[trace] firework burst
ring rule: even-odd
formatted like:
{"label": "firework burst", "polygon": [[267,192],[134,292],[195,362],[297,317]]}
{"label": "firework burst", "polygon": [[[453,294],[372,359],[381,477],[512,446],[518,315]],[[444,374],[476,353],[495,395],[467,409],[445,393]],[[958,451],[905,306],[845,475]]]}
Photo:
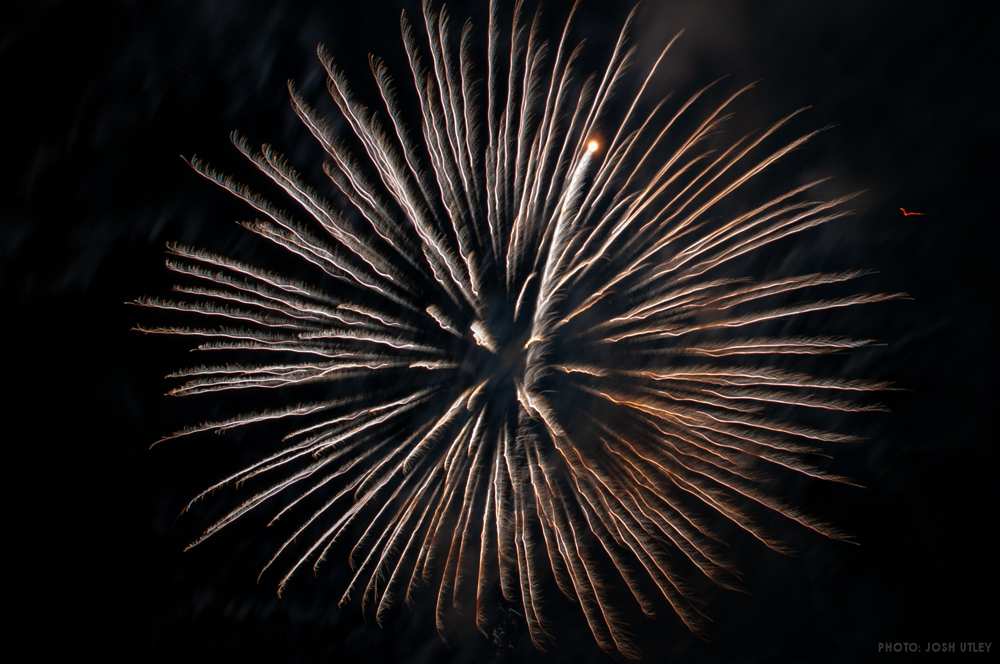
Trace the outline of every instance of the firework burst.
{"label": "firework burst", "polygon": [[[844,535],[764,492],[760,479],[777,470],[846,483],[810,462],[823,446],[851,441],[853,437],[773,416],[775,412],[878,410],[849,397],[886,388],[882,383],[817,377],[768,365],[776,356],[821,355],[863,347],[868,341],[826,336],[759,336],[762,323],[898,298],[900,294],[854,294],[802,300],[803,294],[858,279],[862,271],[754,278],[731,276],[742,256],[848,215],[848,196],[816,201],[817,179],[732,212],[734,195],[817,133],[778,142],[779,132],[797,113],[720,148],[712,143],[746,86],[697,114],[713,83],[678,105],[648,99],[650,84],[673,39],[633,90],[621,92],[634,51],[626,41],[634,11],[625,22],[602,72],[578,76],[581,45],[571,44],[572,8],[557,42],[542,41],[539,17],[517,2],[509,30],[491,5],[483,55],[469,23],[456,30],[445,9],[425,5],[418,27],[402,16],[402,35],[416,101],[402,103],[387,67],[375,57],[369,63],[379,95],[374,108],[364,107],[331,57],[320,49],[329,92],[349,130],[336,134],[291,87],[291,106],[326,153],[327,194],[311,187],[274,149],[233,141],[295,213],[194,159],[195,170],[252,206],[261,218],[242,224],[313,274],[305,281],[195,248],[171,246],[167,267],[185,278],[175,297],[140,299],[143,307],[187,314],[215,325],[139,327],[144,332],[201,337],[198,349],[241,360],[172,373],[175,396],[269,389],[278,407],[184,429],[163,440],[266,422],[287,423],[279,450],[207,488],[191,504],[224,487],[260,482],[264,486],[208,528],[193,547],[254,510],[270,508],[275,520],[298,514],[299,524],[263,568],[277,571],[279,591],[303,567],[317,567],[340,538],[350,538],[352,575],[341,602],[357,597],[379,619],[421,586],[431,587],[438,630],[446,633],[450,615],[470,606],[477,626],[485,631],[497,601],[516,603],[538,648],[552,640],[543,608],[548,593],[560,592],[578,606],[600,648],[636,656],[618,600],[629,597],[648,616],[664,605],[695,632],[705,617],[681,578],[701,577],[726,587],[738,587],[738,575],[723,555],[713,523],[729,522],[772,549],[783,547],[758,524],[754,513],[771,511],[830,538]],[[612,118],[612,99],[627,107]]]}

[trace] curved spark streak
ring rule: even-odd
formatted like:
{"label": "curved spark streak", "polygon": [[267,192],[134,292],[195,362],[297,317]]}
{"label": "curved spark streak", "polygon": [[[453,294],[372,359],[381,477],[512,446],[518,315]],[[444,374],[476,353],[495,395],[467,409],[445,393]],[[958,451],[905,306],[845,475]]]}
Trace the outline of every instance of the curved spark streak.
{"label": "curved spark streak", "polygon": [[[476,627],[485,633],[496,601],[518,603],[534,644],[544,649],[553,639],[543,609],[552,586],[578,605],[598,646],[631,657],[638,655],[621,611],[610,601],[619,579],[644,615],[655,614],[657,592],[685,626],[697,632],[705,620],[682,580],[694,576],[738,590],[739,576],[720,551],[711,521],[727,520],[772,549],[785,549],[755,521],[754,511],[776,513],[826,537],[843,538],[839,531],[768,495],[761,480],[779,471],[850,484],[814,465],[823,445],[852,442],[853,437],[774,418],[769,411],[865,412],[882,408],[845,399],[891,388],[887,383],[827,378],[766,366],[767,357],[829,354],[866,347],[871,341],[832,337],[724,337],[734,330],[905,297],[885,292],[802,300],[802,293],[851,283],[868,272],[772,276],[763,280],[721,274],[737,258],[845,216],[850,195],[824,201],[805,199],[823,180],[793,187],[741,213],[724,213],[722,204],[817,133],[766,148],[799,111],[725,147],[705,149],[749,85],[728,96],[685,134],[678,129],[718,81],[696,92],[667,117],[668,99],[647,99],[653,74],[677,38],[671,39],[634,93],[621,93],[635,49],[628,48],[629,14],[603,70],[579,79],[580,45],[569,44],[575,4],[567,17],[554,56],[520,0],[507,37],[492,1],[486,35],[484,88],[480,87],[473,27],[465,22],[457,39],[448,11],[423,4],[422,33],[403,13],[402,36],[417,103],[418,140],[388,67],[374,56],[369,60],[379,93],[376,107],[363,106],[329,53],[319,50],[330,93],[348,128],[341,137],[289,86],[294,111],[330,158],[323,168],[333,200],[311,187],[268,145],[257,151],[237,136],[234,145],[294,207],[294,214],[193,158],[191,167],[262,214],[244,227],[275,245],[314,276],[304,281],[198,249],[171,245],[167,268],[197,285],[178,285],[173,298],[139,298],[139,307],[224,322],[218,326],[139,326],[141,332],[209,338],[195,348],[240,358],[176,372],[173,396],[251,390],[324,392],[325,399],[289,398],[277,407],[182,429],[162,441],[267,422],[288,427],[278,451],[212,485],[188,506],[227,486],[265,484],[192,543],[194,547],[247,514],[283,500],[272,523],[295,511],[301,523],[260,572],[285,562],[279,590],[307,563],[317,568],[337,541],[350,538],[353,574],[341,603],[356,595],[381,623],[392,607],[427,583],[436,595],[435,623],[443,636],[453,628],[453,608],[472,603]],[[620,94],[630,103],[624,117],[611,118],[608,102]]]}

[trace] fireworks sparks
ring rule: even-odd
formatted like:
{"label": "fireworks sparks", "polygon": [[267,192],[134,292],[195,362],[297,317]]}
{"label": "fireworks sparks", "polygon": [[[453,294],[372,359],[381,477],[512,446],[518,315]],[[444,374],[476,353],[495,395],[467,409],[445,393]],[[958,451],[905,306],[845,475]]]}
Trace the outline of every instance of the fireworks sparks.
{"label": "fireworks sparks", "polygon": [[[492,5],[482,55],[467,22],[457,34],[446,10],[425,5],[419,29],[403,14],[402,35],[418,114],[419,142],[389,69],[375,57],[369,61],[379,95],[375,107],[363,106],[330,55],[320,50],[331,96],[350,131],[338,137],[292,88],[292,107],[326,153],[327,195],[312,187],[270,146],[256,151],[238,136],[233,142],[295,213],[194,159],[195,170],[252,206],[262,217],[243,225],[313,273],[306,282],[199,249],[171,246],[167,266],[186,279],[174,298],[144,298],[140,306],[190,315],[206,325],[139,327],[144,332],[199,337],[197,349],[237,360],[176,372],[175,396],[272,389],[275,408],[189,427],[167,439],[267,422],[287,423],[280,449],[211,486],[188,506],[225,487],[263,486],[204,532],[194,547],[256,509],[300,521],[261,572],[277,571],[279,591],[302,567],[318,567],[338,540],[349,540],[353,574],[341,602],[355,597],[379,619],[421,587],[431,587],[438,630],[446,634],[459,607],[472,607],[475,624],[485,632],[498,602],[516,603],[538,648],[553,640],[544,609],[546,595],[558,591],[577,604],[599,647],[631,657],[638,654],[611,591],[620,587],[647,616],[664,605],[695,632],[705,618],[681,579],[692,575],[735,588],[739,577],[722,553],[712,521],[728,521],[772,549],[784,548],[756,522],[754,511],[773,512],[829,538],[843,535],[766,493],[759,480],[774,471],[789,471],[825,481],[848,482],[810,462],[822,446],[854,440],[846,435],[774,418],[774,410],[856,412],[879,408],[849,398],[888,387],[884,383],[824,378],[767,366],[767,357],[827,354],[860,348],[869,341],[829,337],[761,337],[753,329],[769,322],[900,298],[901,294],[858,294],[798,300],[809,292],[862,278],[860,271],[751,279],[730,275],[741,257],[849,214],[849,196],[813,201],[817,180],[731,213],[732,199],[753,179],[811,139],[816,131],[769,147],[797,112],[719,149],[711,145],[744,87],[697,116],[710,85],[675,107],[650,97],[650,84],[673,39],[633,91],[622,91],[634,52],[626,43],[634,12],[625,22],[602,71],[580,77],[580,46],[569,43],[574,6],[554,47],[542,40],[538,21],[518,2],[508,30]],[[625,100],[625,115],[612,117],[610,100]]]}

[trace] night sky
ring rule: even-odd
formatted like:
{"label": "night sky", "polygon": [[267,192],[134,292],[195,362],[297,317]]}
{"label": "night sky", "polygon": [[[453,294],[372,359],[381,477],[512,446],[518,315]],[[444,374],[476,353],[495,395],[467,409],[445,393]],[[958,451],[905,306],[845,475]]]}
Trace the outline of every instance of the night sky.
{"label": "night sky", "polygon": [[[533,650],[516,614],[493,640],[471,634],[446,645],[435,635],[429,602],[379,628],[362,618],[359,605],[335,606],[346,577],[343,552],[332,557],[315,582],[300,580],[279,601],[272,583],[255,581],[278,541],[254,519],[190,553],[181,549],[229,502],[177,518],[188,498],[255,455],[254,434],[199,437],[149,452],[148,445],[166,432],[225,411],[211,400],[187,404],[163,397],[165,372],[190,364],[185,342],[132,334],[140,313],[124,302],[142,295],[165,293],[171,282],[162,262],[166,242],[177,241],[253,259],[262,244],[232,222],[250,217],[245,208],[193,173],[180,157],[196,154],[237,175],[248,173],[227,140],[231,129],[276,146],[318,183],[320,151],[289,108],[285,82],[293,78],[309,100],[321,101],[324,93],[314,47],[324,42],[351,76],[366,76],[368,51],[383,56],[402,80],[398,11],[419,12],[418,2],[38,2],[19,12],[0,36],[0,56],[5,74],[8,155],[0,230],[0,286],[39,349],[30,374],[42,377],[32,402],[48,404],[46,426],[26,440],[59,475],[31,489],[55,529],[33,523],[21,540],[53,557],[46,568],[73,580],[39,587],[24,606],[81,654],[97,653],[107,661],[377,662],[605,661],[573,607],[553,606],[558,647],[543,656]],[[800,129],[836,125],[769,178],[832,174],[835,192],[867,189],[852,220],[801,237],[767,259],[794,272],[859,266],[879,270],[870,287],[910,293],[914,301],[881,305],[834,320],[839,331],[885,342],[837,367],[854,376],[890,380],[906,389],[885,397],[892,411],[845,424],[870,440],[838,456],[836,470],[854,477],[865,489],[791,482],[782,493],[855,536],[861,547],[816,538],[787,523],[780,532],[799,552],[786,558],[742,538],[731,551],[752,594],[719,592],[708,599],[713,623],[707,642],[693,638],[664,610],[657,621],[633,623],[648,662],[906,661],[907,656],[878,654],[880,641],[991,641],[996,652],[996,526],[994,287],[997,277],[997,117],[994,94],[1000,23],[971,3],[649,0],[641,11],[635,38],[639,65],[648,65],[675,31],[686,29],[656,84],[680,98],[726,74],[730,88],[760,79],[760,87],[738,106],[730,137],[810,104]],[[611,46],[628,5],[585,1],[575,32],[593,47],[583,70]],[[448,3],[453,15],[484,26],[486,0]],[[46,498],[56,487],[69,498],[49,507]],[[564,3],[553,1],[549,16],[562,16]],[[926,213],[904,219],[899,207]]]}

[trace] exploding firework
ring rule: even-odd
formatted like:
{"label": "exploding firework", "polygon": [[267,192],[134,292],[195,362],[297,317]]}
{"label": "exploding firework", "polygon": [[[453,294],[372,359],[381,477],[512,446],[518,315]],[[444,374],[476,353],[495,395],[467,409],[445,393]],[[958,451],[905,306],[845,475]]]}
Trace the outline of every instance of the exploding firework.
{"label": "exploding firework", "polygon": [[[775,366],[775,358],[833,353],[863,347],[868,341],[826,336],[762,336],[753,332],[769,322],[897,298],[900,294],[853,294],[801,301],[799,297],[864,276],[859,271],[756,278],[731,276],[743,260],[771,244],[847,216],[849,195],[821,201],[809,198],[823,180],[798,184],[765,201],[740,207],[733,196],[817,133],[770,145],[797,113],[720,148],[713,141],[745,86],[696,114],[714,83],[680,104],[647,100],[650,83],[674,42],[669,42],[632,92],[620,93],[634,51],[626,42],[634,11],[625,21],[603,71],[579,77],[581,46],[569,43],[575,5],[554,48],[542,40],[540,23],[518,2],[508,29],[491,5],[483,56],[469,22],[456,32],[445,10],[424,5],[421,31],[402,15],[402,34],[416,101],[402,103],[386,65],[372,57],[378,111],[361,104],[331,57],[320,49],[330,94],[350,130],[337,135],[291,87],[291,106],[328,156],[323,170],[333,187],[324,196],[267,145],[258,151],[236,136],[233,143],[295,210],[294,214],[194,159],[194,169],[255,208],[262,217],[243,226],[283,250],[305,280],[194,248],[171,246],[167,267],[185,278],[175,298],[143,298],[142,306],[187,314],[219,325],[139,327],[145,332],[204,338],[196,349],[242,359],[173,373],[175,396],[272,389],[276,407],[184,429],[163,440],[266,422],[287,423],[281,449],[207,488],[191,504],[224,487],[263,483],[260,489],[208,528],[193,547],[255,510],[271,508],[275,521],[299,513],[300,522],[261,571],[277,570],[279,592],[303,566],[317,567],[340,538],[350,538],[353,574],[341,602],[357,597],[379,619],[422,586],[433,590],[437,628],[444,634],[456,609],[471,605],[476,625],[485,632],[499,601],[517,605],[538,648],[552,640],[543,607],[547,593],[560,592],[577,605],[600,648],[636,656],[618,600],[629,597],[648,616],[664,604],[694,632],[705,618],[682,578],[698,577],[736,588],[739,576],[723,555],[714,523],[728,522],[776,551],[783,546],[758,523],[755,513],[775,513],[830,538],[844,535],[769,495],[761,483],[776,470],[847,483],[810,462],[824,445],[854,440],[781,412],[878,410],[849,397],[888,387],[882,383],[817,377]],[[612,99],[626,108],[612,118]]]}

